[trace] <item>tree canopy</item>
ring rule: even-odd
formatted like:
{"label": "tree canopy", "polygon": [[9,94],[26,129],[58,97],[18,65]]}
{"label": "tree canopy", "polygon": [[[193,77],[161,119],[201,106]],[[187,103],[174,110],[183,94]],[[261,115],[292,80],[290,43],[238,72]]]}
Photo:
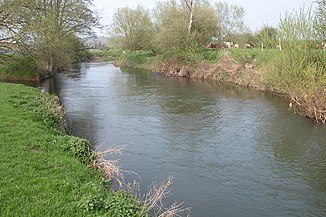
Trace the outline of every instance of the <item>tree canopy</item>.
{"label": "tree canopy", "polygon": [[110,28],[110,32],[112,36],[116,37],[120,37],[122,41],[122,45],[124,49],[135,50],[139,50],[144,49],[150,47],[150,43],[153,30],[153,26],[152,22],[150,18],[149,12],[142,7],[138,5],[137,9],[132,9],[127,7],[119,8],[113,17],[113,22]]}
{"label": "tree canopy", "polygon": [[98,16],[91,8],[93,0],[5,0],[0,3],[0,17],[2,18],[0,22],[0,47],[11,49],[12,52],[18,52],[21,54],[31,56],[36,62],[39,68],[48,72],[51,72],[65,67],[74,60],[75,51],[75,47],[79,45],[78,40],[78,36],[86,35],[92,33],[92,28],[99,25]]}

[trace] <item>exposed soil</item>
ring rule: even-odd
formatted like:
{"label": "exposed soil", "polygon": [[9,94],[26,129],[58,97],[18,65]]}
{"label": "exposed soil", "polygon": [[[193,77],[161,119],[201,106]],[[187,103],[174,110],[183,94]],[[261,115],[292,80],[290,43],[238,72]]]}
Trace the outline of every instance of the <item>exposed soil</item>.
{"label": "exposed soil", "polygon": [[176,64],[171,62],[167,61],[158,66],[156,70],[157,71],[167,76],[173,76],[190,78],[195,79],[209,80],[214,81],[230,83],[248,87],[255,89],[262,90],[266,90],[266,87],[262,84],[261,79],[263,74],[263,70],[256,70],[254,65],[246,63],[239,63],[235,61],[232,57],[225,55],[216,64],[202,63],[196,66],[188,66]]}
{"label": "exposed soil", "polygon": [[290,93],[281,93],[277,90],[266,87],[264,83],[266,73],[264,69],[256,69],[254,65],[246,63],[239,63],[231,57],[227,55],[222,56],[219,61],[219,62],[215,64],[202,63],[195,66],[188,66],[169,61],[164,62],[155,69],[157,71],[167,76],[186,77],[186,78],[207,80],[219,82],[231,83],[262,91],[267,91],[283,95],[289,100],[290,106],[294,113],[298,113],[310,119],[314,119],[316,122],[320,122],[326,125],[326,110],[325,106],[320,107],[315,105],[326,105],[323,103],[314,102],[318,99],[325,101],[326,97],[326,87],[324,90],[317,92],[324,96],[315,96],[311,103],[310,100],[301,100],[300,97],[295,97]]}
{"label": "exposed soil", "polygon": [[18,77],[5,75],[0,73],[0,78],[1,80],[12,81],[30,81],[37,82],[41,80],[40,76],[28,77]]}

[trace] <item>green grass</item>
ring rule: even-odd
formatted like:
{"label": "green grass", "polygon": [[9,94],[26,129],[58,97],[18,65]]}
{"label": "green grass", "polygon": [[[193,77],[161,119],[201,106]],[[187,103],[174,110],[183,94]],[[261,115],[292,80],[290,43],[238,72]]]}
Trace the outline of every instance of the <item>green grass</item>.
{"label": "green grass", "polygon": [[259,48],[254,48],[252,49],[233,49],[229,50],[230,53],[233,58],[240,63],[248,63],[253,64],[259,68],[266,66],[273,58],[280,54],[280,51],[276,49],[266,49],[262,50]]}
{"label": "green grass", "polygon": [[132,52],[128,51],[124,51],[126,52],[122,54],[120,58],[128,63],[133,63],[141,65],[141,64],[145,64],[147,59],[154,56],[153,52],[149,51],[134,51]]}
{"label": "green grass", "polygon": [[90,145],[86,140],[64,134],[58,128],[62,123],[60,109],[53,96],[40,93],[37,89],[21,85],[0,83],[0,193],[0,216],[129,216],[138,216],[141,205],[128,193],[124,191],[115,192],[105,189],[103,176],[102,172],[91,167],[89,163],[94,159]]}
{"label": "green grass", "polygon": [[205,60],[209,63],[217,63],[219,59],[221,54],[221,50],[215,49],[202,49],[204,50],[200,51],[200,54],[204,60]]}

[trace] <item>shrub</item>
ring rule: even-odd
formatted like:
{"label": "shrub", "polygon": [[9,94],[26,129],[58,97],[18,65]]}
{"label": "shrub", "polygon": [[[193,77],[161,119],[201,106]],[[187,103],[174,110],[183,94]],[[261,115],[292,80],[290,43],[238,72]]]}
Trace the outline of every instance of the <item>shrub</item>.
{"label": "shrub", "polygon": [[91,145],[88,140],[77,137],[71,136],[65,136],[66,141],[61,145],[64,149],[64,150],[69,152],[72,154],[83,163],[89,165],[91,165],[95,160],[95,154],[92,149]]}
{"label": "shrub", "polygon": [[11,58],[6,58],[6,60],[1,66],[1,73],[5,76],[19,78],[33,78],[37,76],[38,75],[37,70],[36,64],[34,60],[32,58],[24,56],[15,56]]}

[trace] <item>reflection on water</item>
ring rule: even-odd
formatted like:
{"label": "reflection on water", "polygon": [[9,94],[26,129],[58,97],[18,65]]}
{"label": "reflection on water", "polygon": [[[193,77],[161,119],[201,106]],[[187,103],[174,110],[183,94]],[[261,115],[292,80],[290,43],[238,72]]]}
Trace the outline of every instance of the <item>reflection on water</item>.
{"label": "reflection on water", "polygon": [[170,175],[175,176],[171,201],[185,201],[185,206],[192,206],[192,216],[326,216],[326,128],[302,117],[291,114],[287,109],[287,104],[282,98],[266,93],[252,91],[234,86],[224,86],[202,81],[167,77],[154,73],[133,69],[119,69],[108,63],[85,63],[76,66],[75,70],[68,74],[59,74],[54,84],[66,108],[68,125],[75,134],[89,139],[100,148],[110,145],[128,145],[124,154],[119,157],[122,168],[134,171],[141,176],[143,189],[154,181],[165,179]]}

